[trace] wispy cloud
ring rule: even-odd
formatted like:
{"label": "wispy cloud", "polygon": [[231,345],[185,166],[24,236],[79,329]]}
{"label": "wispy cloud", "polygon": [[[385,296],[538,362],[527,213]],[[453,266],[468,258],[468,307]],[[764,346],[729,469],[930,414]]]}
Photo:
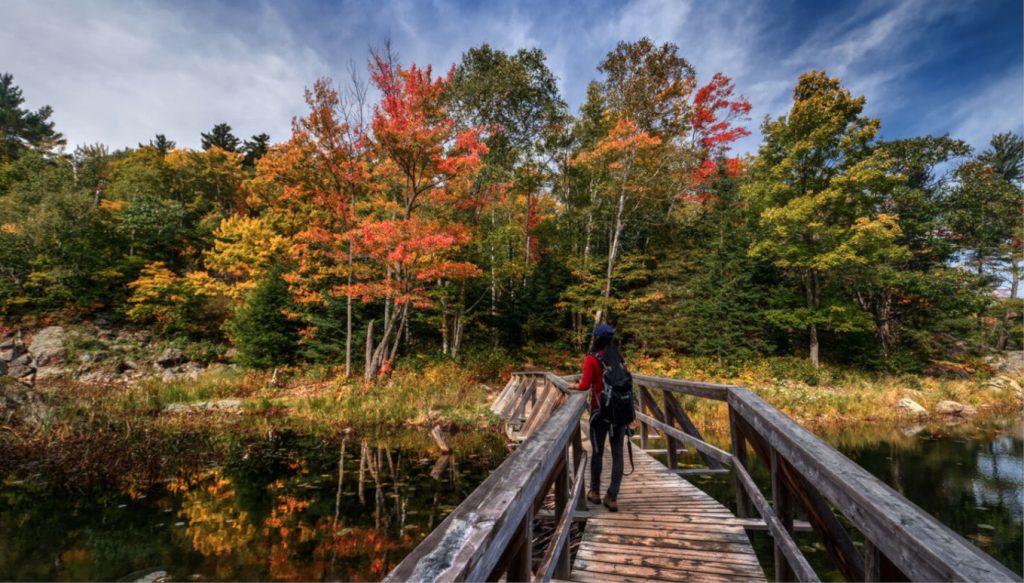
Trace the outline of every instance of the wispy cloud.
{"label": "wispy cloud", "polygon": [[0,9],[0,55],[33,106],[52,104],[57,124],[73,144],[100,141],[118,147],[146,141],[159,131],[187,146],[198,146],[199,133],[224,120],[242,137],[266,130],[277,140],[288,135],[290,117],[303,112],[302,89],[321,75],[344,77],[350,61],[362,69],[369,49],[389,38],[405,63],[432,64],[443,72],[468,49],[486,42],[507,51],[536,46],[544,50],[566,98],[574,110],[584,100],[586,83],[598,75],[595,67],[617,42],[647,36],[658,42],[675,42],[704,81],[717,71],[729,74],[753,105],[752,136],[738,144],[739,151],[754,151],[759,141],[756,125],[764,115],[780,115],[788,109],[794,84],[801,73],[818,67],[840,76],[853,92],[868,96],[869,114],[883,117],[883,128],[932,133],[953,132],[973,141],[986,139],[999,119],[1021,119],[1021,58],[1006,64],[1004,74],[979,78],[955,99],[937,103],[931,81],[945,76],[942,28],[983,15],[978,5],[947,0],[870,1],[858,4],[817,5],[763,0],[643,0],[557,3],[529,0],[475,4],[462,0],[352,0],[344,2],[262,2],[241,6],[217,1],[172,3],[50,0],[6,0]]}

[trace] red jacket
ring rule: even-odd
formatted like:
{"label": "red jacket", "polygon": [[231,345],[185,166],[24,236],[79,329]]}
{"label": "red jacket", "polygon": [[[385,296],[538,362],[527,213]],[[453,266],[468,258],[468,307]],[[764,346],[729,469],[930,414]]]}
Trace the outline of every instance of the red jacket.
{"label": "red jacket", "polygon": [[[599,360],[593,355],[589,353],[585,357],[582,375],[579,385],[579,390],[590,390],[590,410],[593,411],[599,408],[599,400],[603,391],[603,368]],[[598,354],[604,354],[602,349]]]}

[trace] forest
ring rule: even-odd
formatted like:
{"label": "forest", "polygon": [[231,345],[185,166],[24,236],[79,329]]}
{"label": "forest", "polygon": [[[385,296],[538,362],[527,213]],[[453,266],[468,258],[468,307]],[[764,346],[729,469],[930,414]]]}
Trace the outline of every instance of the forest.
{"label": "forest", "polygon": [[[70,151],[49,107],[31,110],[11,74],[0,76],[0,329],[100,320],[207,347],[216,359],[229,352],[243,368],[334,365],[341,376],[384,377],[402,359],[455,360],[492,358],[515,362],[551,351],[580,354],[595,323],[610,322],[630,355],[686,355],[724,362],[783,356],[873,371],[919,373],[950,358],[951,345],[964,360],[1022,347],[1022,137],[1011,132],[995,135],[983,150],[949,135],[885,139],[883,121],[864,114],[869,97],[855,95],[825,71],[810,71],[793,80],[792,103],[784,115],[751,120],[751,105],[725,72],[697,72],[675,45],[642,40],[620,43],[602,59],[579,112],[570,111],[540,49],[505,52],[483,44],[445,71],[404,63],[386,46],[369,54],[368,68],[310,82],[305,113],[293,119],[291,136],[234,136],[228,119],[202,134],[202,150],[176,147],[173,127],[136,147],[79,146]],[[758,122],[762,138],[756,154],[738,156],[733,150]]]}

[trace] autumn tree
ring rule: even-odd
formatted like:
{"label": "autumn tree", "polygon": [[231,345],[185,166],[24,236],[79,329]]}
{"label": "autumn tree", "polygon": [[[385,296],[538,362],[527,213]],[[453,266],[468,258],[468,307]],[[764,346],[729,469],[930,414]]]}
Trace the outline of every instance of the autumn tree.
{"label": "autumn tree", "polygon": [[487,152],[477,129],[459,130],[444,107],[442,97],[453,73],[435,79],[430,68],[402,68],[385,54],[374,54],[370,64],[372,81],[381,94],[381,100],[374,108],[372,120],[372,151],[377,164],[374,209],[349,236],[362,257],[376,268],[351,287],[361,295],[364,302],[384,301],[384,318],[379,340],[369,333],[366,372],[367,378],[372,378],[385,360],[391,361],[397,353],[400,338],[413,307],[425,307],[432,303],[424,291],[428,281],[437,285],[477,275],[480,269],[468,261],[460,261],[452,254],[468,242],[469,231],[457,221],[441,220],[449,210],[474,204],[473,178],[481,165],[480,155]]}
{"label": "autumn tree", "polygon": [[[255,182],[274,192],[268,208],[292,241],[291,254],[296,264],[295,270],[286,276],[300,304],[314,310],[323,309],[331,299],[344,296],[346,301],[345,359],[347,376],[351,372],[352,322],[353,243],[345,238],[346,233],[356,226],[356,204],[366,196],[369,167],[366,155],[367,141],[361,115],[365,91],[357,85],[348,102],[344,101],[328,77],[317,81],[305,96],[309,111],[306,116],[293,120],[291,138],[264,157],[259,165]],[[308,338],[317,336],[315,326],[311,324],[306,333]]]}
{"label": "autumn tree", "polygon": [[866,99],[852,96],[837,79],[828,77],[822,70],[801,75],[793,96],[793,105],[787,115],[765,121],[762,128],[764,138],[747,192],[760,210],[761,233],[749,251],[752,256],[768,260],[788,274],[802,289],[803,307],[773,310],[767,315],[781,328],[807,330],[810,360],[817,366],[819,359],[819,327],[842,331],[859,330],[869,325],[858,307],[829,294],[829,285],[844,274],[857,271],[859,277],[886,278],[893,262],[904,260],[908,250],[896,242],[901,234],[898,217],[877,210],[876,202],[900,181],[888,172],[888,162],[883,153],[875,149],[873,142],[879,126],[878,120],[861,116]]}

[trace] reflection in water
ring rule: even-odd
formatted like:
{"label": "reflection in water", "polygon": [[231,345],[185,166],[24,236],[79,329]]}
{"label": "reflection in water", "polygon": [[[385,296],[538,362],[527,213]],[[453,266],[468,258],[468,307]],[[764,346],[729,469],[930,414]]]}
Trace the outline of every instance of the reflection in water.
{"label": "reflection in water", "polygon": [[[1024,419],[1013,419],[969,425],[938,425],[910,428],[869,426],[820,437],[927,512],[1017,573],[1024,573],[1021,550],[1024,542]],[[694,477],[693,482],[735,511],[735,501],[731,475]],[[838,577],[822,546],[812,533],[796,537],[813,565],[825,578]],[[772,552],[771,539],[765,533],[756,533],[752,538],[762,563],[771,574]],[[760,463],[753,463],[752,474],[764,492],[770,492],[768,472]],[[689,453],[685,463],[698,463],[699,459]],[[854,541],[864,540],[858,533],[852,533]]]}
{"label": "reflection in water", "polygon": [[159,569],[172,580],[379,580],[501,462],[506,450],[498,435],[480,433],[453,438],[455,454],[439,458],[423,444],[413,447],[346,437],[334,442],[291,435],[237,444],[218,467],[184,468],[163,483],[143,488],[133,483],[131,493],[96,492],[69,497],[43,484],[14,480],[5,481],[0,500],[0,580],[113,580],[130,575],[133,580]]}

